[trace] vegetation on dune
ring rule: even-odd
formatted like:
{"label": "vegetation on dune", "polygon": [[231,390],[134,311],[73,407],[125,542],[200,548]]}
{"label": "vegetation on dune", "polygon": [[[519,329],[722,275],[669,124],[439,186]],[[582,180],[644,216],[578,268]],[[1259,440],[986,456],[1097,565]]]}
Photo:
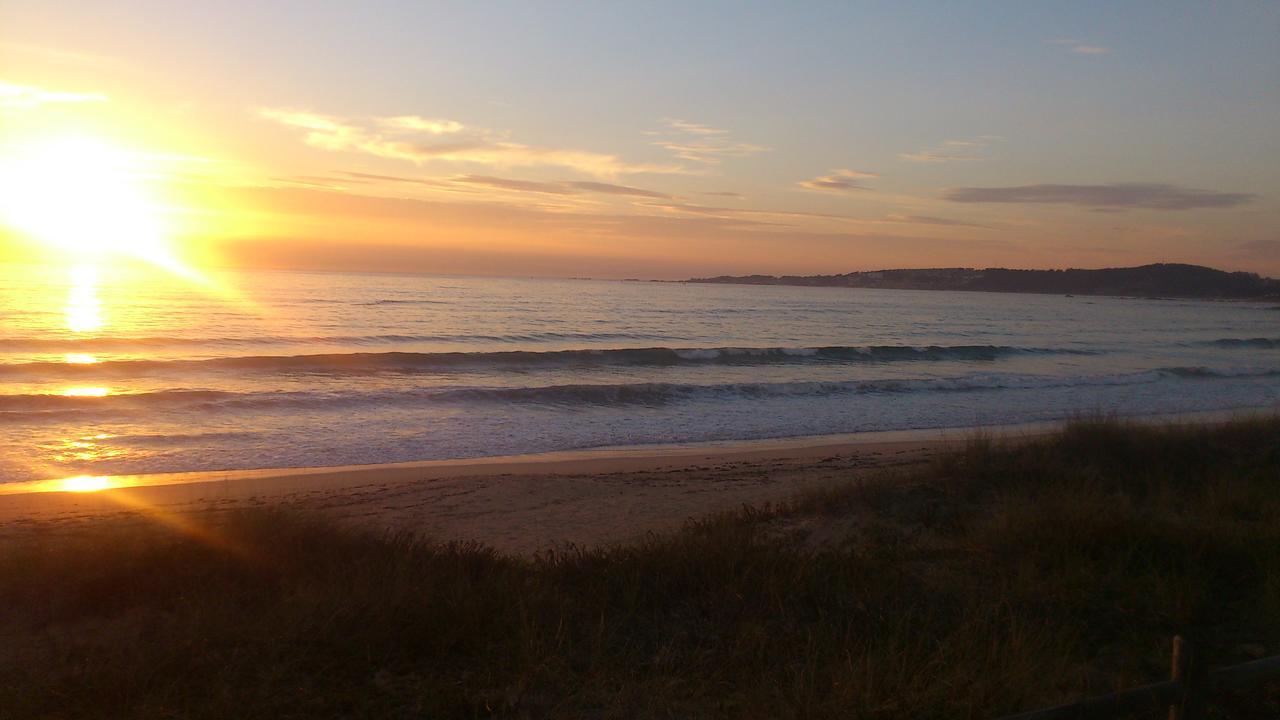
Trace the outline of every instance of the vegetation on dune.
{"label": "vegetation on dune", "polygon": [[[283,511],[207,513],[199,537],[145,521],[117,519],[0,547],[0,717],[278,718],[299,717],[752,717],[979,718],[1028,709],[1166,677],[1170,636],[1180,632],[1202,637],[1215,665],[1280,651],[1280,420],[1252,420],[1211,427],[1139,427],[1098,420],[1075,423],[1059,436],[1007,446],[981,438],[929,468],[808,495],[784,507],[750,509],[693,522],[681,533],[632,546],[559,552],[529,559],[505,557],[477,545],[440,545],[408,535],[368,535]],[[1273,683],[1219,702],[1220,717],[1273,717],[1280,709],[1280,686]]]}

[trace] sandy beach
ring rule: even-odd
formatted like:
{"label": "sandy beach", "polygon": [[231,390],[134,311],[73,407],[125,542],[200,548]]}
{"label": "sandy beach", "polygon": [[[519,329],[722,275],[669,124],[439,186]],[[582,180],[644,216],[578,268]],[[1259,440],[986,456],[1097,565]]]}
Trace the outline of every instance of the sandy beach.
{"label": "sandy beach", "polygon": [[[624,543],[651,533],[670,532],[689,520],[717,512],[784,501],[804,491],[924,462],[980,433],[1010,442],[1055,432],[1060,422],[1003,426],[886,432],[757,441],[601,449],[533,455],[330,468],[302,468],[116,477],[104,479],[116,486],[94,492],[62,492],[59,482],[9,485],[0,497],[0,538],[57,531],[108,516],[131,515],[163,521],[246,507],[271,505],[317,512],[339,521],[374,530],[407,531],[444,542],[478,542],[508,553],[534,553],[560,547]],[[1135,418],[1140,422],[1215,422],[1258,414],[1250,411],[1201,413]]]}
{"label": "sandy beach", "polygon": [[590,545],[621,542],[678,528],[686,520],[733,508],[781,501],[807,489],[849,480],[867,472],[922,462],[965,436],[960,431],[924,433],[884,433],[842,439],[822,438],[701,446],[597,451],[451,462],[429,462],[382,466],[168,476],[169,484],[122,487],[93,492],[35,492],[0,495],[0,537],[36,532],[53,532],[102,517],[125,514],[163,518],[270,504],[315,511],[372,529],[413,531],[443,541],[478,541],[505,552],[530,553],[571,544]]}

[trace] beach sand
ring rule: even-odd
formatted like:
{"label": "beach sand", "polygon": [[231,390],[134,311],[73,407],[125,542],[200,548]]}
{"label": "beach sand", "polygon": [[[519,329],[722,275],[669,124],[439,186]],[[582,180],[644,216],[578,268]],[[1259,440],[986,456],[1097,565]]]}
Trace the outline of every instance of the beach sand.
{"label": "beach sand", "polygon": [[[92,492],[31,491],[49,486],[9,484],[0,495],[0,539],[73,528],[96,519],[121,515],[172,523],[193,522],[203,513],[270,505],[311,511],[371,530],[408,531],[443,542],[478,542],[508,553],[534,553],[571,545],[590,546],[621,543],[679,528],[686,521],[718,512],[786,500],[801,492],[923,462],[974,437],[974,429],[947,429],[673,446],[620,448],[455,461],[430,461],[389,465],[157,475],[111,478],[115,485],[134,485]],[[1056,431],[1060,423],[983,428],[983,434],[1015,441]],[[1210,422],[1240,416],[1235,412],[1176,417],[1180,421]]]}
{"label": "beach sand", "polygon": [[96,492],[32,492],[0,495],[0,538],[69,529],[103,517],[132,515],[164,522],[189,521],[204,513],[267,505],[314,511],[344,522],[376,530],[409,531],[441,541],[476,541],[504,552],[530,553],[565,547],[620,543],[676,529],[688,520],[724,510],[781,501],[807,489],[851,480],[867,472],[922,462],[962,437],[935,431],[907,439],[874,435],[835,442],[822,438],[793,441],[564,453],[541,456],[330,469],[182,475],[182,482],[109,489]]}

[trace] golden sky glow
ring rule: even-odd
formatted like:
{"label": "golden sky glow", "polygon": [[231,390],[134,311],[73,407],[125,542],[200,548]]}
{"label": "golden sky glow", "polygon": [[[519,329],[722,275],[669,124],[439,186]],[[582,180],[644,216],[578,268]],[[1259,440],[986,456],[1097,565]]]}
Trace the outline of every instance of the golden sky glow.
{"label": "golden sky glow", "polygon": [[[809,273],[936,265],[1097,266],[1180,260],[1280,275],[1280,177],[1275,169],[1277,101],[1260,55],[1275,58],[1276,39],[1257,34],[1277,17],[1273,7],[1209,13],[1189,6],[1181,20],[1196,32],[1151,28],[1136,5],[1105,24],[1078,8],[1042,14],[1016,8],[996,27],[940,4],[926,14],[846,8],[736,11],[730,28],[713,9],[673,7],[662,13],[600,8],[565,11],[504,6],[509,22],[498,28],[485,11],[390,2],[378,14],[308,9],[304,23],[283,4],[268,3],[242,14],[180,3],[162,14],[131,0],[111,9],[18,2],[0,11],[0,258],[68,256],[87,264],[128,257],[202,282],[196,269],[214,266],[431,271],[452,273],[677,277],[722,272]],[[269,29],[297,28],[284,44]],[[544,27],[548,33],[507,31],[507,27]],[[641,43],[655,31],[664,43]]]}

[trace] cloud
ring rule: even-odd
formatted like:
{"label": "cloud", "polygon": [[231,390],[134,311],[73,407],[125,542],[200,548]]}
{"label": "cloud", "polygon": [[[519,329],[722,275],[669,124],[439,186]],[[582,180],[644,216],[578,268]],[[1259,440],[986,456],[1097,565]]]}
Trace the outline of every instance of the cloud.
{"label": "cloud", "polygon": [[986,148],[993,142],[1000,139],[996,136],[987,135],[972,139],[958,139],[946,140],[934,146],[922,149],[912,153],[899,153],[898,158],[902,160],[913,162],[938,163],[961,161],[977,161],[985,159],[984,154]]}
{"label": "cloud", "polygon": [[734,219],[762,217],[773,218],[771,221],[741,220],[755,225],[782,226],[792,226],[796,220],[810,220],[835,221],[843,224],[872,225],[878,222],[842,215],[796,211],[767,209],[735,208],[700,205],[676,200],[665,202],[645,203],[646,207],[657,208],[671,212],[728,219]]}
{"label": "cloud", "polygon": [[458,133],[466,129],[461,122],[450,120],[425,118],[417,116],[409,115],[407,116],[397,116],[378,119],[378,123],[382,128],[393,131],[400,131],[423,132],[434,135]]}
{"label": "cloud", "polygon": [[942,197],[953,202],[978,203],[1019,203],[1066,204],[1105,209],[1138,208],[1164,210],[1183,210],[1199,208],[1220,208],[1237,206],[1255,199],[1257,195],[1246,193],[1230,193],[1182,187],[1168,184],[1144,183],[1116,183],[1103,185],[1077,185],[1043,184],[1008,187],[962,187],[949,190]]}
{"label": "cloud", "polygon": [[1047,41],[1050,45],[1066,47],[1072,53],[1084,55],[1101,55],[1110,53],[1111,49],[1107,47],[1067,38],[1060,38]]}
{"label": "cloud", "polygon": [[[379,157],[421,164],[432,161],[477,164],[498,167],[521,167],[548,166],[561,167],[600,177],[645,173],[679,174],[688,172],[682,166],[625,162],[614,155],[584,151],[530,146],[506,140],[485,129],[468,127],[456,121],[407,116],[381,117],[362,121],[285,108],[261,108],[258,113],[263,118],[306,131],[302,140],[310,146],[330,151],[356,151]],[[434,139],[446,134],[459,139],[442,142]]]}
{"label": "cloud", "polygon": [[744,218],[742,216],[787,214],[773,212],[765,210],[754,210],[711,206],[707,206],[675,200],[659,202],[645,203],[646,207],[659,209],[667,212],[732,220],[752,225],[776,225],[779,223],[765,222]]}
{"label": "cloud", "polygon": [[286,177],[273,177],[268,179],[273,183],[278,183],[286,185],[325,189],[326,190],[342,190],[343,186],[338,183],[366,183],[370,181],[357,179],[347,179],[338,181],[331,177],[300,175]]}
{"label": "cloud", "polygon": [[46,90],[38,87],[20,85],[0,80],[0,110],[32,110],[48,104],[73,104],[106,102],[108,98],[104,95],[97,93],[82,93]]}
{"label": "cloud", "polygon": [[570,187],[580,190],[604,194],[640,197],[658,199],[667,199],[671,197],[666,194],[634,187],[599,182],[583,181],[572,181],[564,184]]}
{"label": "cloud", "polygon": [[688,134],[701,135],[725,135],[728,131],[709,126],[677,119],[668,118],[662,121],[665,126],[671,130]]}
{"label": "cloud", "polygon": [[550,183],[512,179],[488,176],[465,175],[453,178],[454,182],[473,184],[507,190],[562,195],[574,194],[572,190],[558,183]]}
{"label": "cloud", "polygon": [[425,185],[433,187],[447,187],[448,183],[433,179],[414,178],[388,175],[345,171],[338,174],[364,182],[373,181],[398,182]]}
{"label": "cloud", "polygon": [[653,131],[647,134],[664,136],[652,144],[674,153],[678,158],[704,164],[719,164],[723,158],[745,157],[768,151],[768,147],[752,144],[733,141],[726,130],[678,119],[667,118],[662,121],[666,129],[662,131]]}
{"label": "cloud", "polygon": [[479,175],[464,175],[445,178],[416,178],[355,172],[342,172],[341,175],[361,181],[379,181],[417,184],[447,190],[468,190],[459,186],[480,186],[513,191],[560,195],[576,195],[592,193],[653,199],[671,199],[667,194],[635,187],[594,181],[555,181],[543,182]]}
{"label": "cloud", "polygon": [[867,179],[879,177],[878,174],[844,168],[831,170],[831,174],[799,182],[800,187],[810,190],[828,192],[843,192],[867,190],[861,181]]}
{"label": "cloud", "polygon": [[920,224],[944,226],[965,227],[991,229],[991,226],[934,216],[920,215],[890,214],[884,218],[888,222],[911,224]]}

